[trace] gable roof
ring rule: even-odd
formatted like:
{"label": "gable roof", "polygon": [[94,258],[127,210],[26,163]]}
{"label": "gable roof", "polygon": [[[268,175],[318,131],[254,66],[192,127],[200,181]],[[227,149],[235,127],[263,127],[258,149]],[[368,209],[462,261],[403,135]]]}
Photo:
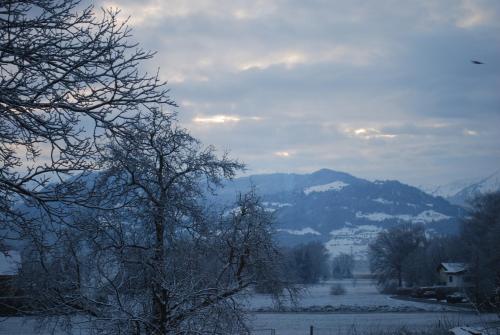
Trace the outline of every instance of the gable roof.
{"label": "gable roof", "polygon": [[442,262],[437,270],[442,269],[447,273],[453,274],[456,273],[466,272],[468,267],[466,263],[456,263]]}

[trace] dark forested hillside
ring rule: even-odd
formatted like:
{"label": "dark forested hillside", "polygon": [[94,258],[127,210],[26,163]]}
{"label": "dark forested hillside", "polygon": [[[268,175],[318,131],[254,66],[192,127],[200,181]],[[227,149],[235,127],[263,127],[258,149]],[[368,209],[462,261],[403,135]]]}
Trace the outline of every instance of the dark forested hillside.
{"label": "dark forested hillside", "polygon": [[337,252],[352,252],[360,257],[364,254],[365,246],[372,237],[382,229],[403,223],[423,223],[429,233],[457,233],[457,222],[464,212],[462,208],[451,204],[443,198],[430,195],[417,188],[395,181],[370,181],[355,177],[349,174],[326,169],[309,174],[267,174],[239,178],[227,183],[223,189],[217,192],[217,196],[209,200],[223,206],[231,202],[238,192],[244,192],[254,186],[262,198],[267,210],[274,213],[277,223],[278,237],[283,244],[296,244],[318,239]]}

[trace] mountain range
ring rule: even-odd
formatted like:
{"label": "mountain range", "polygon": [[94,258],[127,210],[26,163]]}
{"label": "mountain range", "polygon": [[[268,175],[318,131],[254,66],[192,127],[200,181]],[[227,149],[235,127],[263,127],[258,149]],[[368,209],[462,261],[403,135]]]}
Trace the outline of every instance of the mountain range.
{"label": "mountain range", "polygon": [[423,224],[429,234],[448,234],[457,232],[459,220],[465,215],[465,209],[459,205],[453,204],[441,196],[429,194],[418,188],[393,180],[371,181],[356,177],[344,172],[323,169],[310,174],[286,174],[282,173],[266,174],[243,177],[227,182],[213,199],[218,205],[229,206],[239,192],[245,192],[254,187],[261,198],[266,210],[274,213],[278,240],[283,244],[290,245],[316,240],[323,242],[332,255],[342,252],[350,253],[358,259],[365,259],[369,242],[382,230],[395,225],[413,223]]}
{"label": "mountain range", "polygon": [[477,195],[500,190],[500,170],[499,170],[485,178],[476,178],[460,180],[446,184],[431,188],[423,188],[423,190],[432,195],[444,197],[446,199],[451,203],[463,206],[467,206],[469,201]]}

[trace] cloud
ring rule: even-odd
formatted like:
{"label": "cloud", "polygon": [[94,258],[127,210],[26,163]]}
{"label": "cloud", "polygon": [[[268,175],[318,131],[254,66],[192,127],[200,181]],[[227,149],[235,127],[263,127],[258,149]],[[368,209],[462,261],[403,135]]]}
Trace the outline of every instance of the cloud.
{"label": "cloud", "polygon": [[279,152],[275,152],[274,154],[279,157],[284,157],[284,158],[292,156],[291,155],[291,153],[287,151],[277,151]]}
{"label": "cloud", "polygon": [[120,8],[126,16],[131,16],[129,23],[134,26],[138,26],[156,24],[162,20],[174,18],[187,18],[195,16],[207,16],[217,18],[228,18],[236,20],[249,20],[268,15],[277,9],[275,2],[271,0],[258,0],[250,2],[230,1],[202,0],[193,0],[189,1],[181,0],[147,0],[138,2],[134,0],[128,0],[112,1],[104,0],[101,5],[106,8]]}
{"label": "cloud", "polygon": [[293,67],[306,64],[327,63],[346,64],[356,66],[365,66],[369,64],[379,57],[383,57],[383,51],[375,48],[371,49],[366,47],[361,47],[346,45],[337,45],[339,46],[329,47],[325,49],[310,51],[279,51],[265,58],[256,56],[255,60],[248,60],[241,63],[236,66],[237,70],[244,71],[254,69],[262,70],[274,66],[283,66],[288,69],[292,69]]}
{"label": "cloud", "polygon": [[267,59],[259,59],[242,63],[237,66],[238,70],[245,71],[251,69],[265,69],[270,66],[277,65],[282,65],[286,67],[286,68],[290,68],[298,64],[307,62],[307,58],[303,53],[293,52],[286,52],[276,56],[271,57]]}
{"label": "cloud", "polygon": [[[325,167],[342,170],[368,178],[398,179],[415,184],[429,184],[490,173],[500,165],[500,133],[497,128],[500,123],[500,34],[500,2],[493,0],[422,0],[395,4],[393,0],[367,1],[337,1],[261,0],[257,1],[201,0],[146,0],[142,1],[120,0],[113,3],[131,17],[134,39],[144,47],[157,51],[156,57],[144,65],[144,69],[154,73],[158,68],[161,77],[168,82],[172,97],[179,102],[179,120],[205,143],[231,150],[232,155],[248,164],[249,173],[284,171],[289,172],[306,172]],[[469,59],[480,59],[486,65],[474,66]]]}
{"label": "cloud", "polygon": [[208,123],[206,124],[217,123],[238,122],[241,120],[238,116],[226,115],[213,115],[215,116],[210,116],[202,117],[204,116],[196,117],[192,120],[197,123]]}
{"label": "cloud", "polygon": [[474,130],[466,129],[464,129],[463,133],[465,134],[463,135],[472,136],[477,136],[478,134],[478,132]]}
{"label": "cloud", "polygon": [[204,116],[196,116],[192,121],[196,123],[205,124],[213,124],[234,123],[239,122],[244,120],[257,121],[261,121],[263,118],[255,116],[245,117],[241,117],[237,115],[224,115],[218,114],[220,115]]}
{"label": "cloud", "polygon": [[494,16],[489,10],[478,5],[477,1],[466,0],[462,2],[462,14],[456,21],[456,25],[461,28],[472,28],[483,25],[488,24]]}
{"label": "cloud", "polygon": [[367,140],[374,139],[392,139],[396,137],[397,137],[397,135],[388,133],[384,133],[379,130],[375,128],[347,128],[343,130],[345,131],[345,133],[351,136],[356,137]]}

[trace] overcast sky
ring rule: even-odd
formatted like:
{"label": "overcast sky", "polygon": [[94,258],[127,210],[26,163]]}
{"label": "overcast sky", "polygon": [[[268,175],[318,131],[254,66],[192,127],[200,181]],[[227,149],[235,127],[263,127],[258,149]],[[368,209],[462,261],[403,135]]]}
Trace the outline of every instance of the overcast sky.
{"label": "overcast sky", "polygon": [[[262,1],[208,0],[102,0],[98,5],[120,7],[124,17],[129,15],[134,37],[143,47],[157,51],[156,58],[147,65],[150,71],[159,67],[161,77],[169,82],[172,97],[179,105],[178,112],[181,123],[206,144],[212,144],[221,150],[227,149],[248,166],[247,174],[267,172],[310,172],[320,168],[330,168],[370,179],[396,179],[415,185],[440,184],[463,178],[486,176],[500,169],[500,1],[463,0],[367,1],[348,0],[338,1],[266,0]],[[484,65],[471,64],[472,59],[482,61]]]}

